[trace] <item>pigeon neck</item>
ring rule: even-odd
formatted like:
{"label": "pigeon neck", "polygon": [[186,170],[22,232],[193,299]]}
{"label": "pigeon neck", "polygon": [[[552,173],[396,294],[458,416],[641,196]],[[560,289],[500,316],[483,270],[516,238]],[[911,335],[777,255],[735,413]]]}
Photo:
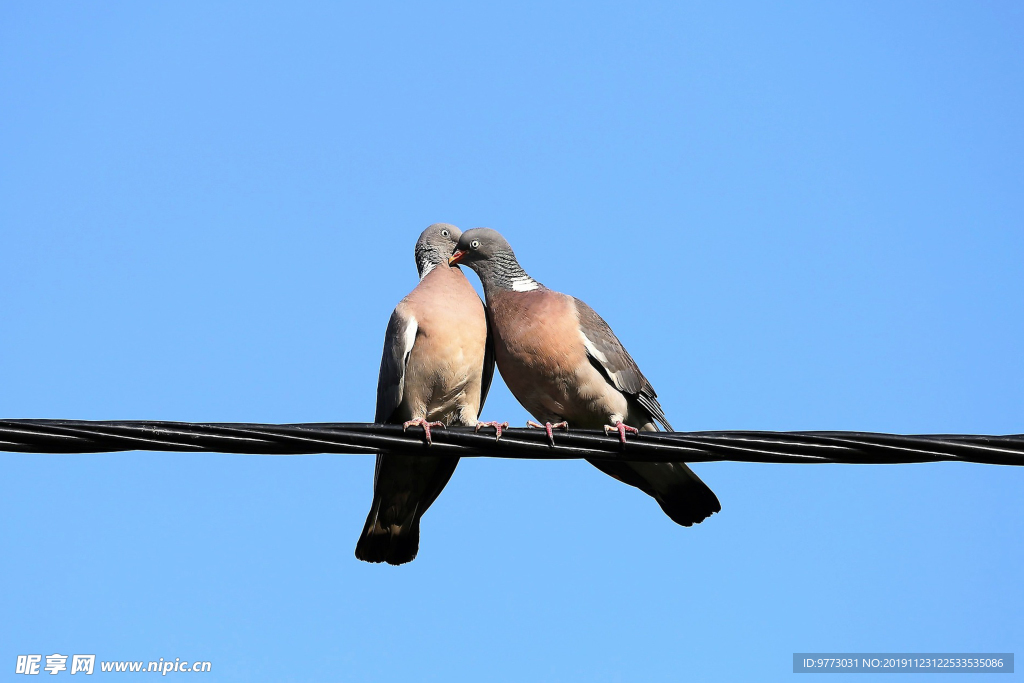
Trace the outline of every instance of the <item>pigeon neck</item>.
{"label": "pigeon neck", "polygon": [[417,249],[415,256],[418,273],[421,281],[437,267],[443,265],[447,266],[447,256],[439,250],[432,248],[425,248],[423,249]]}
{"label": "pigeon neck", "polygon": [[488,290],[498,290],[524,292],[544,288],[541,284],[528,275],[521,267],[512,253],[503,253],[495,256],[490,260],[489,266],[481,275],[481,280],[486,294]]}
{"label": "pigeon neck", "polygon": [[439,263],[435,261],[425,254],[422,258],[417,258],[417,267],[419,274],[420,280],[423,280]]}

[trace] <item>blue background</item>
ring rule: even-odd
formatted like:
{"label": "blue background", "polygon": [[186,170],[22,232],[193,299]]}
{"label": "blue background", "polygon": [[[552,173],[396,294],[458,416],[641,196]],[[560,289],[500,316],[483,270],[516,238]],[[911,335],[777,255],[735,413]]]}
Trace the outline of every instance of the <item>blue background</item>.
{"label": "blue background", "polygon": [[[0,10],[0,417],[225,421],[370,421],[383,331],[393,306],[417,282],[411,250],[418,232],[435,220],[502,230],[536,279],[586,300],[608,320],[657,389],[675,428],[1024,433],[1024,7],[1014,2],[714,4],[482,4],[11,3]],[[723,512],[690,530],[672,524],[650,499],[579,462],[466,460],[424,521],[420,558],[401,569],[360,563],[352,552],[370,501],[373,463],[369,456],[276,457],[137,453],[65,456],[0,454],[0,673],[13,673],[16,654],[95,653],[99,660],[202,659],[214,663],[204,680],[518,681],[789,680],[795,651],[1024,651],[1024,470],[980,465],[818,466],[715,463],[696,467],[722,500]],[[522,425],[528,416],[497,381],[482,416]]]}

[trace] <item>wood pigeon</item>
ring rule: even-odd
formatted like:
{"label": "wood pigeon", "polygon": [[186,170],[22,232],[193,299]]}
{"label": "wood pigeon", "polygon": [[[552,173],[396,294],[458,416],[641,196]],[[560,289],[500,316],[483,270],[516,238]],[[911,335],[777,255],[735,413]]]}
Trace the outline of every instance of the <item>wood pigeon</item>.
{"label": "wood pigeon", "polygon": [[[498,370],[516,399],[542,424],[551,438],[552,427],[602,429],[616,432],[624,443],[628,432],[657,431],[659,424],[672,432],[653,388],[608,325],[591,307],[574,297],[548,289],[528,275],[519,264],[508,242],[496,230],[478,227],[462,234],[448,263],[463,264],[473,269],[482,281]],[[722,508],[714,492],[684,463],[614,462],[591,460],[591,464],[605,473],[652,496],[671,519],[684,527],[700,522]]]}
{"label": "wood pigeon", "polygon": [[[477,421],[493,376],[494,362],[483,303],[461,270],[447,261],[461,233],[455,226],[441,223],[428,226],[415,244],[415,259],[421,281],[396,307],[387,325],[377,390],[375,422],[423,427],[426,447],[431,443],[430,427],[484,425]],[[380,452],[376,460],[373,501],[354,554],[360,560],[398,565],[414,560],[418,551],[420,518],[439,495],[457,467],[458,456],[413,456]],[[500,432],[502,425],[488,423]]]}

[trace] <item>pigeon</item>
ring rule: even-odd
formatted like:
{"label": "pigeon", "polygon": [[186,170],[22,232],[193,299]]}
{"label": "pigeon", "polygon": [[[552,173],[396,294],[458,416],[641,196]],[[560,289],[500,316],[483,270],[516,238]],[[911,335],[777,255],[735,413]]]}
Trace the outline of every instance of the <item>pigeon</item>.
{"label": "pigeon", "polygon": [[[658,425],[672,431],[653,388],[606,322],[592,308],[577,298],[548,289],[523,271],[506,239],[490,228],[475,228],[462,233],[448,264],[463,264],[474,270],[482,281],[497,366],[508,388],[525,409],[544,424],[528,423],[545,428],[553,445],[552,428],[605,429],[606,433],[615,432],[624,444],[627,432],[658,431]],[[597,469],[652,496],[671,520],[685,527],[699,523],[722,508],[714,492],[683,462],[617,462],[589,460]]]}
{"label": "pigeon", "polygon": [[[421,281],[394,309],[386,330],[377,390],[375,423],[422,427],[425,446],[431,445],[431,427],[491,425],[499,434],[503,425],[477,421],[493,376],[494,362],[483,303],[459,267],[448,264],[448,258],[461,233],[452,225],[440,223],[427,227],[415,244],[415,261]],[[376,461],[373,502],[354,553],[359,560],[400,565],[415,559],[419,544],[420,519],[450,479],[458,463],[459,457],[379,453]]]}

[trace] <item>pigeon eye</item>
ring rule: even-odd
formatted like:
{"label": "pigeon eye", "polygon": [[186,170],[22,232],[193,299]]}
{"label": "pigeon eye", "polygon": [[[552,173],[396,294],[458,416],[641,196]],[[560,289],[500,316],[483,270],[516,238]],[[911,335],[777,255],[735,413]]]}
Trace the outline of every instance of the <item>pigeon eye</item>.
{"label": "pigeon eye", "polygon": [[445,237],[448,237],[450,234],[448,230],[447,229],[443,229],[441,232],[441,235]]}
{"label": "pigeon eye", "polygon": [[471,248],[475,249],[479,248],[480,244],[481,243],[477,240],[473,240],[470,244]]}

